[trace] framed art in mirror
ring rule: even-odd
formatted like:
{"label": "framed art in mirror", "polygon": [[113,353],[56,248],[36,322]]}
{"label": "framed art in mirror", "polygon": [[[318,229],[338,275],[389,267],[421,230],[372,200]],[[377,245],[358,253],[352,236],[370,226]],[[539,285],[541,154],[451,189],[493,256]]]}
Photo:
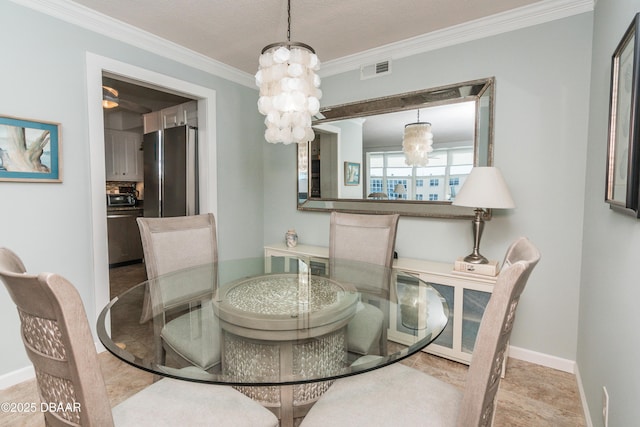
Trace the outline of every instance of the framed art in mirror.
{"label": "framed art in mirror", "polygon": [[358,185],[360,182],[360,163],[354,162],[344,162],[344,181],[345,181],[344,185]]}
{"label": "framed art in mirror", "polygon": [[640,160],[639,146],[640,130],[640,119],[638,115],[640,111],[640,83],[639,79],[640,65],[639,41],[640,35],[640,14],[637,14],[612,55],[612,66],[608,145],[606,176],[606,189],[605,200],[612,208],[632,215],[639,216],[638,203]]}
{"label": "framed art in mirror", "polygon": [[0,116],[0,181],[43,182],[51,182],[58,183],[62,182],[61,175],[61,157],[59,127],[59,123],[36,121],[4,116]]}

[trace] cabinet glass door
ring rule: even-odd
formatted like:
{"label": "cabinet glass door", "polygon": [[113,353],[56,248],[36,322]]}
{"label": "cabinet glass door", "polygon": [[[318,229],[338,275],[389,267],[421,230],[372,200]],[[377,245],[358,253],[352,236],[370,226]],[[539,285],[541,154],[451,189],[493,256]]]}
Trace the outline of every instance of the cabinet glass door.
{"label": "cabinet glass door", "polygon": [[397,298],[397,303],[400,304],[400,310],[395,310],[396,315],[395,324],[395,328],[398,332],[415,336],[417,335],[417,331],[419,320],[412,316],[410,312],[403,307],[405,301],[411,301],[415,300],[419,297],[418,292],[418,285],[419,281],[417,278],[404,274],[398,273],[395,283],[395,290]]}
{"label": "cabinet glass door", "polygon": [[462,351],[469,354],[473,352],[478,331],[481,319],[491,295],[490,293],[469,289],[463,289],[463,310],[462,333]]}
{"label": "cabinet glass door", "polygon": [[[454,348],[453,344],[454,340],[454,320],[453,315],[455,310],[454,305],[454,287],[430,282],[427,283],[435,288],[445,299],[449,307],[449,316],[447,326],[438,338],[433,343],[450,349]],[[418,279],[414,276],[409,274],[398,272],[396,277],[395,290],[398,303],[401,304],[404,299],[410,299],[418,297]],[[416,322],[420,322],[420,319],[416,319],[412,317],[410,312],[403,311],[401,306],[401,310],[396,311],[397,315],[393,326],[396,331],[403,334],[416,335]]]}
{"label": "cabinet glass door", "polygon": [[444,297],[449,307],[449,316],[447,325],[441,335],[432,343],[448,348],[453,349],[454,335],[454,314],[456,310],[454,301],[455,289],[453,286],[444,285],[435,283],[428,283],[433,287]]}

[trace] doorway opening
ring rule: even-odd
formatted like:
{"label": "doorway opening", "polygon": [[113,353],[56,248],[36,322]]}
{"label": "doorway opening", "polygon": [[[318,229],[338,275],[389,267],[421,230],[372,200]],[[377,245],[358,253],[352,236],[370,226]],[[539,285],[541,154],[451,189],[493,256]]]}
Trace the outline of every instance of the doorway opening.
{"label": "doorway opening", "polygon": [[[108,262],[109,268],[110,299],[116,296],[132,286],[146,279],[144,272],[142,245],[136,219],[140,217],[153,215],[153,209],[145,206],[145,194],[150,197],[157,196],[158,191],[145,192],[145,184],[149,188],[158,183],[157,179],[150,182],[149,176],[157,175],[147,163],[145,172],[145,159],[153,155],[146,152],[153,149],[153,145],[145,144],[145,134],[148,143],[152,133],[160,134],[161,130],[178,125],[179,114],[174,114],[179,110],[185,113],[182,121],[186,122],[187,105],[190,115],[190,127],[195,136],[197,129],[197,103],[194,99],[144,85],[132,80],[119,78],[104,72],[102,81],[103,91],[104,134],[105,146],[105,189],[107,201]],[[147,200],[150,206],[155,203],[151,200]],[[169,116],[174,120],[166,120]],[[192,169],[197,170],[193,164]]]}
{"label": "doorway opening", "polygon": [[199,137],[198,178],[198,190],[200,212],[210,212],[217,216],[216,159],[216,110],[216,94],[215,90],[153,71],[91,53],[87,53],[86,63],[87,79],[87,100],[89,131],[89,141],[91,180],[91,199],[94,295],[94,320],[110,299],[109,282],[107,227],[107,207],[105,195],[106,181],[105,134],[105,117],[102,106],[102,89],[104,77],[115,78],[141,87],[179,96],[187,99],[196,100]]}

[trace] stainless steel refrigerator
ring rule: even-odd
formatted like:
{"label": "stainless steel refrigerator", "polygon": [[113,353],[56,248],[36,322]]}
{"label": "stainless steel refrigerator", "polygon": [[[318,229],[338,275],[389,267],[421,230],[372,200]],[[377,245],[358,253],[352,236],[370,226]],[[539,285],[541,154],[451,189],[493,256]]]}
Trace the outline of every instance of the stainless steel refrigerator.
{"label": "stainless steel refrigerator", "polygon": [[198,214],[198,146],[197,128],[189,126],[179,126],[145,134],[143,139],[144,161],[144,217],[170,217]]}

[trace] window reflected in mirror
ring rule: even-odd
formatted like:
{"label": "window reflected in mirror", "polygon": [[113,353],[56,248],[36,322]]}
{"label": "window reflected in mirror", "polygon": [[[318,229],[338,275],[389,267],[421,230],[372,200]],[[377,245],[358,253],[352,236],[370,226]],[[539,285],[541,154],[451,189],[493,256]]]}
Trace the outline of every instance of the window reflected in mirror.
{"label": "window reflected in mirror", "polygon": [[453,201],[456,195],[473,167],[473,147],[434,150],[429,156],[429,161],[426,167],[406,165],[404,153],[400,151],[370,152],[366,153],[366,191],[368,199],[412,200],[419,201]]}

